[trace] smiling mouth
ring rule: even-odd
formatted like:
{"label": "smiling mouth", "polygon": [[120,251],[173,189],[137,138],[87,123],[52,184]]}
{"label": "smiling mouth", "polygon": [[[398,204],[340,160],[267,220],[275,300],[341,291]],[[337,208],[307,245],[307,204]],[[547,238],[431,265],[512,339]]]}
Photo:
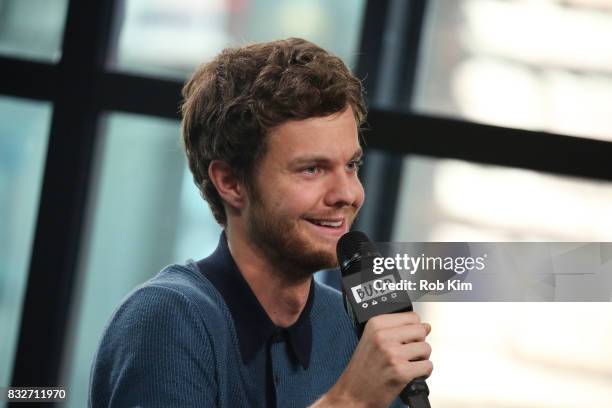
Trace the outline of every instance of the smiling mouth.
{"label": "smiling mouth", "polygon": [[332,229],[338,229],[342,228],[344,224],[344,220],[342,219],[307,219],[305,220],[315,225]]}

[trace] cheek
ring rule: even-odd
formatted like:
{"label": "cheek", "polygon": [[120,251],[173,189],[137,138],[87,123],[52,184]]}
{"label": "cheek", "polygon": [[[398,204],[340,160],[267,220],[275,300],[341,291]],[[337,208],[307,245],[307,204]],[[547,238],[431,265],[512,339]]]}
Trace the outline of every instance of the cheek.
{"label": "cheek", "polygon": [[277,200],[283,203],[282,205],[291,213],[294,215],[300,216],[311,211],[314,208],[318,206],[323,196],[323,190],[314,183],[293,183],[290,185],[286,186],[282,193],[278,195]]}
{"label": "cheek", "polygon": [[355,206],[359,209],[362,205],[365,199],[365,192],[363,186],[359,180],[358,181],[357,179],[355,188],[356,194]]}

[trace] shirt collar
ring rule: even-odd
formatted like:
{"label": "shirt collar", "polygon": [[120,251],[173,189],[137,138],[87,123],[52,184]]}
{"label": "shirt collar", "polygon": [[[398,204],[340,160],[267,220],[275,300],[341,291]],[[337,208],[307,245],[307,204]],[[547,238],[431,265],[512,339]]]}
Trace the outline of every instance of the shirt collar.
{"label": "shirt collar", "polygon": [[256,354],[259,349],[264,346],[267,341],[276,339],[285,332],[289,345],[298,361],[304,369],[308,368],[312,344],[312,330],[310,316],[314,295],[314,279],[312,279],[307,302],[297,321],[291,326],[285,329],[276,326],[270,319],[239,270],[228,248],[225,232],[222,232],[217,248],[210,256],[197,262],[200,272],[209,279],[222,296],[232,316],[237,333],[243,362],[248,363]]}

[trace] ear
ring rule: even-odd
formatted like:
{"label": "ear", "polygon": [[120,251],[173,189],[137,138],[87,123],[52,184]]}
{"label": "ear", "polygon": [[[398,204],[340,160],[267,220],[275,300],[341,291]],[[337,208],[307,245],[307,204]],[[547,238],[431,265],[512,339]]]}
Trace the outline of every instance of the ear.
{"label": "ear", "polygon": [[246,190],[244,185],[235,175],[231,168],[226,162],[219,160],[213,160],[208,167],[208,173],[211,181],[216,188],[221,198],[230,206],[238,209],[243,208],[246,200]]}

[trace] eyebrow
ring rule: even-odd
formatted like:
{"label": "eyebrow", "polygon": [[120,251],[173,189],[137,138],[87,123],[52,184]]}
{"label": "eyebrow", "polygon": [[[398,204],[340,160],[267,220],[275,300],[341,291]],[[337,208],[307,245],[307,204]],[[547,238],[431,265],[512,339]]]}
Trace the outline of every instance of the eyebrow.
{"label": "eyebrow", "polygon": [[[289,162],[290,166],[296,166],[304,164],[315,163],[326,163],[331,161],[327,156],[317,155],[310,156],[305,156],[299,157]],[[363,151],[361,147],[359,147],[352,156],[349,160],[350,161],[361,159],[363,155]]]}

